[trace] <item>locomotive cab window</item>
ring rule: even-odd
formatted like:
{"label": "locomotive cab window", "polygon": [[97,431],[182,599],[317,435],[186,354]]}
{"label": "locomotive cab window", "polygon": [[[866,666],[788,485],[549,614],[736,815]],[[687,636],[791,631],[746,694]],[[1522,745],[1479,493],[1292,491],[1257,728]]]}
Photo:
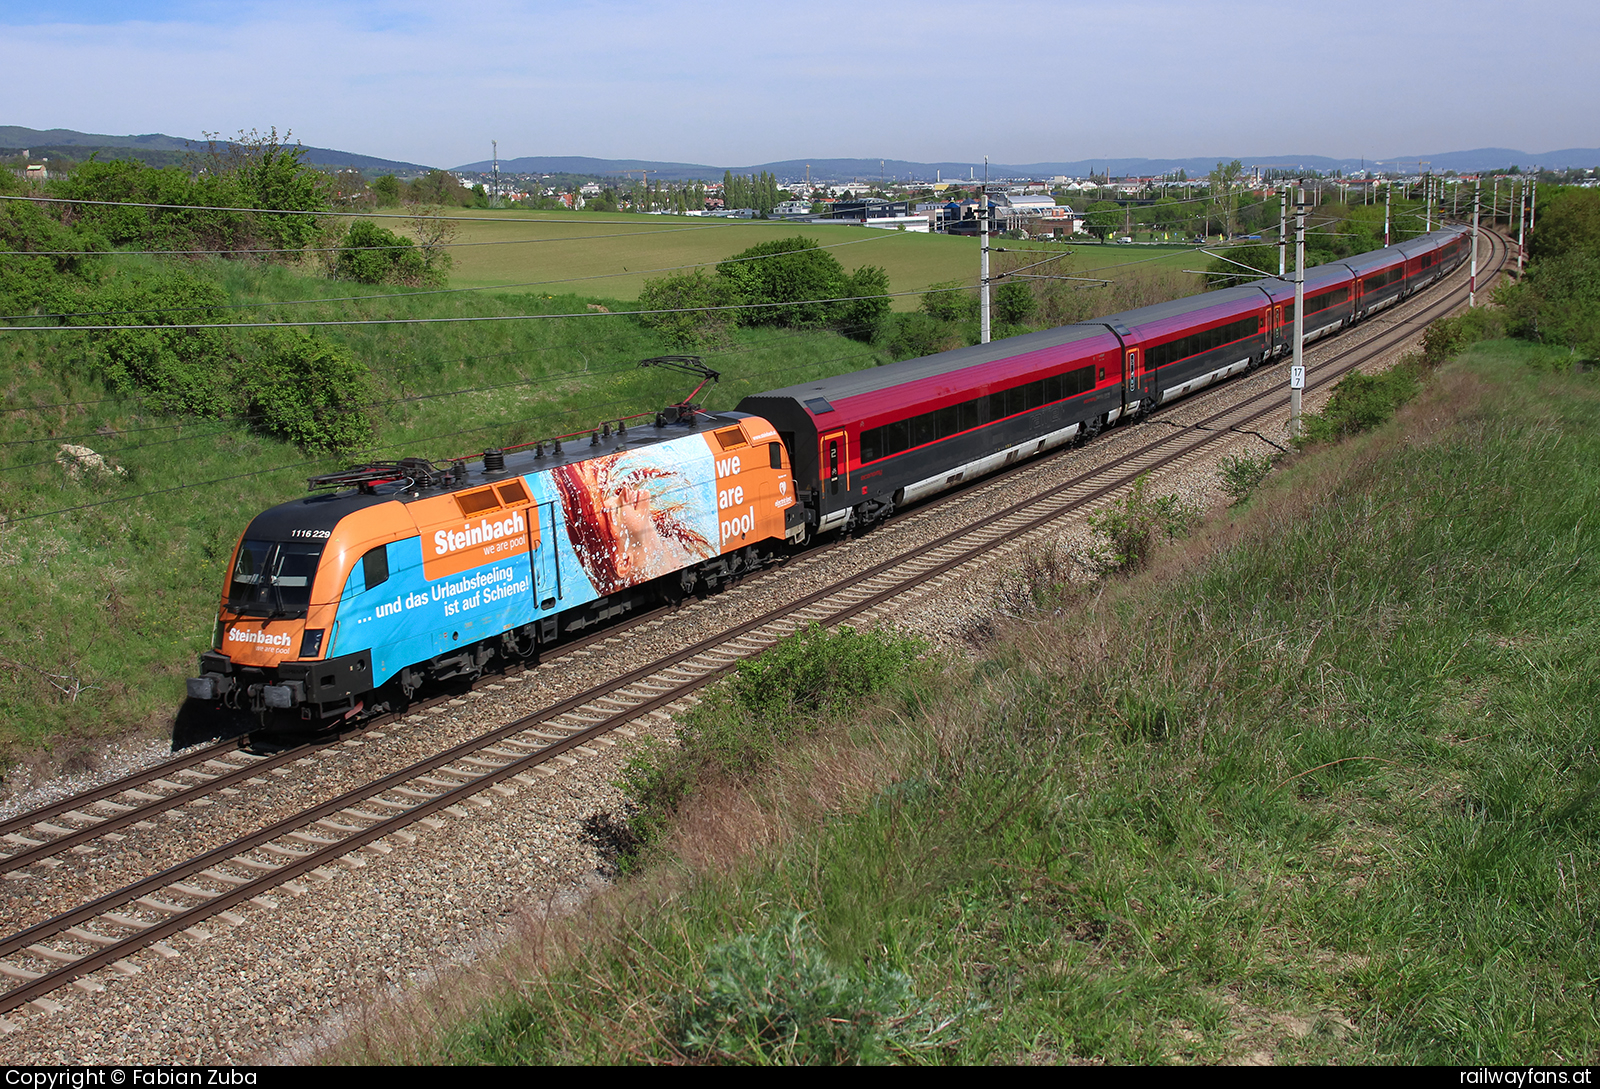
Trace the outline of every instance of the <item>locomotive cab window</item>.
{"label": "locomotive cab window", "polygon": [[229,585],[228,608],[241,615],[272,616],[303,616],[310,603],[312,585],[324,546],[322,542],[295,541],[279,542],[247,540],[241,545]]}
{"label": "locomotive cab window", "polygon": [[777,442],[768,443],[769,447],[770,465],[771,469],[781,469],[785,468],[783,461],[783,447],[781,443]]}

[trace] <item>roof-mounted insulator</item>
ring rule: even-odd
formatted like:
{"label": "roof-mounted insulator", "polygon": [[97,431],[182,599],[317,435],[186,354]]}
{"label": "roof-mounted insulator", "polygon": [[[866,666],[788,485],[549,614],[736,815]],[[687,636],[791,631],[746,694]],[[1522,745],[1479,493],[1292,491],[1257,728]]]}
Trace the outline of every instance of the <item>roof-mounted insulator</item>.
{"label": "roof-mounted insulator", "polygon": [[504,451],[500,449],[486,449],[483,453],[484,468],[486,473],[501,472],[505,470],[505,460]]}

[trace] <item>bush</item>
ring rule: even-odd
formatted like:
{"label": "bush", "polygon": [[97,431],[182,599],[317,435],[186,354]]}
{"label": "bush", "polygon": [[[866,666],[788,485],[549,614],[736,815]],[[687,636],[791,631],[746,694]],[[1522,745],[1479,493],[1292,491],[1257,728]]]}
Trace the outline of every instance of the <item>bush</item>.
{"label": "bush", "polygon": [[778,325],[797,328],[823,326],[836,321],[842,307],[830,301],[846,294],[847,278],[839,261],[812,240],[799,236],[759,244],[718,265],[716,275],[727,284],[734,301],[756,307],[738,312],[741,325]]}
{"label": "bush", "polygon": [[814,932],[799,914],[790,913],[757,933],[740,935],[708,951],[702,977],[679,1003],[670,1034],[671,1046],[687,1057],[721,1063],[772,1065],[814,1064],[853,1065],[884,1062],[913,997],[910,978],[879,964],[849,972],[831,963]]}
{"label": "bush", "polygon": [[886,297],[891,289],[887,273],[881,266],[861,266],[846,277],[843,293],[848,300],[840,304],[837,320],[843,334],[858,340],[871,341],[879,334],[880,327],[890,313],[890,300]]}
{"label": "bush", "polygon": [[978,302],[975,294],[970,291],[970,286],[958,281],[946,281],[931,285],[930,289],[923,297],[920,307],[922,313],[940,322],[962,322],[977,320]]}
{"label": "bush", "polygon": [[1245,502],[1271,471],[1273,459],[1265,455],[1241,454],[1237,455],[1229,454],[1220,460],[1217,474],[1221,481],[1223,489],[1235,505]]}
{"label": "bush", "polygon": [[1388,420],[1399,406],[1414,397],[1420,388],[1420,377],[1426,367],[1423,357],[1412,352],[1387,371],[1372,376],[1354,370],[1338,382],[1323,413],[1303,416],[1303,434],[1296,440],[1299,445],[1333,441],[1371,429]]}
{"label": "bush", "polygon": [[1509,285],[1496,295],[1506,310],[1508,331],[1515,336],[1574,349],[1588,358],[1600,358],[1600,249],[1569,248],[1557,254],[1535,261],[1521,283]]}
{"label": "bush", "polygon": [[[114,390],[139,397],[154,410],[179,414],[210,416],[225,415],[232,400],[227,382],[229,360],[223,335],[216,329],[172,329],[101,330],[89,334],[94,360]],[[84,297],[77,306],[83,317],[68,319],[73,324],[120,322],[162,326],[215,322],[217,310],[229,301],[220,288],[178,271],[147,284],[124,278]]]}
{"label": "bush", "polygon": [[935,354],[965,344],[965,339],[957,325],[939,321],[923,313],[892,314],[884,326],[884,347],[895,360],[899,360]]}
{"label": "bush", "polygon": [[1026,325],[1039,309],[1033,293],[1028,283],[1015,281],[1000,285],[995,295],[993,316],[995,321],[1003,325]]}
{"label": "bush", "polygon": [[374,394],[370,372],[344,349],[302,331],[264,330],[256,338],[254,357],[235,368],[234,379],[241,410],[257,429],[314,450],[348,453],[371,441],[373,430],[367,407]]}
{"label": "bush", "polygon": [[377,285],[422,286],[430,281],[429,271],[423,256],[412,241],[367,220],[358,220],[353,224],[333,257],[331,273],[335,278]]}
{"label": "bush", "polygon": [[1504,331],[1504,318],[1500,311],[1480,307],[1466,310],[1452,317],[1437,320],[1425,330],[1423,338],[1423,359],[1429,366],[1437,366],[1459,355],[1476,342],[1501,336]]}
{"label": "bush", "polygon": [[1147,472],[1139,476],[1122,502],[1108,506],[1103,513],[1089,516],[1088,525],[1105,542],[1090,549],[1086,557],[1086,566],[1101,574],[1136,570],[1143,567],[1161,540],[1171,541],[1185,536],[1199,520],[1201,513],[1197,506],[1171,494],[1151,499],[1147,494],[1149,476]]}
{"label": "bush", "polygon": [[729,284],[698,269],[689,272],[646,281],[639,297],[640,310],[669,311],[661,313],[642,313],[637,317],[641,324],[656,331],[670,344],[677,348],[690,349],[723,344],[727,330],[734,319],[734,311],[706,309],[726,305],[730,296]]}
{"label": "bush", "polygon": [[846,627],[831,633],[814,624],[778,643],[758,657],[741,662],[733,675],[707,691],[704,701],[687,714],[677,728],[679,747],[649,749],[626,765],[621,785],[635,802],[628,829],[641,845],[657,841],[669,820],[703,779],[742,779],[767,767],[781,746],[813,730],[828,717],[901,683],[925,649],[923,641],[882,630],[859,631]]}

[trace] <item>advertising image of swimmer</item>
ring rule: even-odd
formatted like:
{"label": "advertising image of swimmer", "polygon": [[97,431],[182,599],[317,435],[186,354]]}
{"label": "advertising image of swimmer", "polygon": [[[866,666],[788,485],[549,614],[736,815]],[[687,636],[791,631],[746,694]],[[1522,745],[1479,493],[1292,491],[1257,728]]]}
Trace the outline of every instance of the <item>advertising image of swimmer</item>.
{"label": "advertising image of swimmer", "polygon": [[560,467],[553,472],[572,549],[594,587],[602,595],[666,574],[717,554],[714,543],[716,520],[714,487],[698,487],[682,467],[662,464],[651,451],[629,451]]}

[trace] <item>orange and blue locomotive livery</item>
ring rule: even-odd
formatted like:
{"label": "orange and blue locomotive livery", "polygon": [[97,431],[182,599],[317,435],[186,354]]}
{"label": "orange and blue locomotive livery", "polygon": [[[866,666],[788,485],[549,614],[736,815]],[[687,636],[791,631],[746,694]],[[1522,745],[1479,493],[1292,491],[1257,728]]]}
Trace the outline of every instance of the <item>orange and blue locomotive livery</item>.
{"label": "orange and blue locomotive livery", "polygon": [[237,545],[210,652],[201,657],[201,676],[187,682],[190,697],[260,710],[283,710],[316,724],[359,715],[389,683],[407,698],[426,681],[479,673],[493,661],[532,657],[539,645],[647,603],[715,587],[760,563],[799,526],[789,463],[775,431],[765,420],[742,413],[710,415],[688,409],[674,422],[594,434],[590,445],[562,452],[559,442],[517,454],[490,450],[470,469],[462,461],[442,470],[417,460],[378,464],[311,480],[318,493],[272,508],[252,521]]}

